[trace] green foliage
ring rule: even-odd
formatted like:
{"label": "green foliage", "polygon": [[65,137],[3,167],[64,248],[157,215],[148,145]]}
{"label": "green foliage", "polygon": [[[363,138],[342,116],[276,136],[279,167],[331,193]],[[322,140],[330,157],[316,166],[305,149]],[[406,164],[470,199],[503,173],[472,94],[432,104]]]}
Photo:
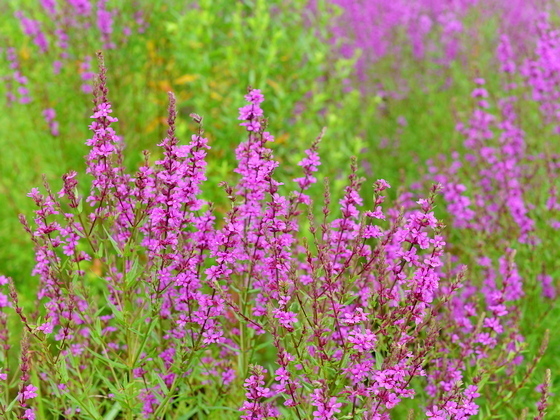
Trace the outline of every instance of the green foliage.
{"label": "green foliage", "polygon": [[[244,133],[232,123],[237,117],[235,110],[249,86],[261,89],[267,98],[263,107],[270,118],[269,131],[276,137],[275,156],[286,164],[285,178],[298,173],[295,164],[323,126],[328,128],[320,149],[324,167],[321,172],[330,176],[334,202],[340,194],[348,156],[356,155],[362,163],[361,174],[367,177],[366,189],[374,179],[385,178],[392,184],[408,185],[423,176],[425,159],[463,149],[454,124],[467,118],[471,109],[472,78],[483,73],[490,90],[500,88],[494,62],[496,21],[481,28],[477,39],[463,40],[469,53],[463,61],[443,70],[432,64],[414,62],[410,54],[396,76],[394,58],[387,57],[376,64],[376,74],[386,90],[396,90],[406,80],[408,93],[400,100],[375,94],[362,97],[357,89],[343,91],[343,81],[351,78],[353,61],[333,57],[328,22],[338,11],[319,1],[319,13],[309,13],[306,1],[224,0],[203,0],[198,2],[136,1],[111,1],[124,15],[143,9],[150,24],[144,34],[136,34],[113,50],[104,51],[111,77],[109,96],[115,100],[116,130],[127,134],[127,166],[134,169],[142,160],[142,149],[151,149],[165,134],[167,91],[174,91],[179,101],[178,135],[185,141],[194,130],[189,113],[204,115],[212,148],[209,156],[208,183],[204,197],[224,208],[227,204],[217,184],[230,176],[234,168],[234,149]],[[33,0],[13,0],[0,3],[1,26],[0,43],[15,47],[24,72],[29,79],[34,100],[31,104],[6,106],[4,86],[0,84],[0,194],[0,273],[14,277],[17,287],[32,294],[33,247],[17,221],[18,213],[31,214],[33,203],[24,195],[33,187],[40,185],[42,173],[51,181],[72,168],[83,172],[87,138],[91,97],[80,92],[79,63],[75,60],[58,75],[52,75],[52,55],[41,55],[28,37],[24,37],[13,13],[19,9],[39,11]],[[553,266],[552,275],[560,275],[556,260],[557,239],[544,220],[538,227],[549,245],[538,255],[521,246],[516,258],[530,284],[521,310],[529,358],[538,353],[544,331],[554,329],[560,309],[556,301],[544,305],[536,279],[542,265]],[[543,380],[540,373],[523,383],[523,378],[514,379],[523,385],[514,398],[496,384],[487,384],[486,392],[500,395],[502,406],[485,407],[479,418],[505,418],[522,411],[524,398],[535,400],[535,386]],[[527,142],[541,151],[554,149],[547,142],[548,136],[534,103],[522,102]],[[451,242],[461,244],[458,254],[468,263],[477,264],[469,251],[480,246],[480,238],[449,230]],[[94,33],[85,33],[73,49],[74,56],[93,55],[102,45]],[[557,372],[560,367],[554,352],[560,339],[551,333],[550,350],[543,355],[541,365]],[[53,138],[42,116],[44,108],[56,108],[61,135]],[[115,416],[129,403],[122,399],[107,411]],[[0,56],[0,74],[6,76],[8,63]],[[92,372],[88,380],[101,382],[107,379]],[[550,419],[559,414],[559,408],[550,408]],[[320,188],[314,189],[316,202],[321,202]],[[138,337],[150,333],[139,328],[134,333]],[[133,382],[123,395],[136,392]],[[553,392],[559,389],[558,379],[554,379]],[[118,363],[106,361],[99,351],[100,363]],[[403,404],[402,418],[408,415]]]}
{"label": "green foliage", "polygon": [[[109,83],[110,97],[116,97],[115,112],[119,117],[117,132],[127,133],[127,166],[135,169],[142,160],[142,150],[152,148],[165,134],[167,91],[174,91],[178,99],[179,120],[178,135],[187,140],[192,130],[189,113],[204,115],[212,131],[207,133],[213,148],[210,154],[209,182],[216,187],[206,189],[208,199],[222,206],[226,204],[219,193],[218,183],[230,175],[234,167],[234,148],[244,132],[230,123],[238,117],[234,110],[249,86],[262,89],[269,99],[264,108],[271,121],[270,131],[278,138],[275,153],[279,159],[295,164],[323,126],[329,125],[331,142],[338,141],[337,134],[347,133],[344,108],[359,108],[359,96],[343,95],[339,82],[350,73],[352,63],[347,60],[329,60],[327,24],[331,14],[326,7],[315,18],[306,8],[306,2],[299,0],[284,2],[208,0],[197,3],[140,1],[136,4],[124,1],[113,4],[126,16],[138,9],[144,11],[149,25],[144,34],[136,34],[112,50],[105,51],[107,65],[115,75]],[[6,7],[9,26],[5,37],[16,49],[24,73],[29,79],[34,101],[28,105],[16,104],[10,107],[0,101],[5,112],[0,115],[0,147],[11,152],[0,155],[0,191],[3,197],[0,209],[0,240],[11,245],[0,249],[1,272],[18,279],[18,284],[30,284],[29,274],[32,267],[31,245],[27,238],[19,234],[17,213],[31,214],[32,202],[24,196],[31,188],[40,185],[42,173],[51,180],[72,169],[83,171],[83,156],[88,152],[84,142],[90,135],[86,128],[89,122],[90,95],[80,93],[79,62],[66,66],[59,75],[52,75],[52,55],[41,55],[28,37],[23,36],[13,12],[24,6],[32,6],[31,2],[14,2]],[[93,34],[85,34],[73,47],[75,56],[92,55],[102,46]],[[50,106],[56,110],[61,133],[58,137],[51,136],[41,113]],[[356,153],[356,149],[326,144],[325,152],[332,163]],[[0,68],[6,75],[8,64],[2,56]],[[345,137],[340,143],[347,145],[352,143]]]}

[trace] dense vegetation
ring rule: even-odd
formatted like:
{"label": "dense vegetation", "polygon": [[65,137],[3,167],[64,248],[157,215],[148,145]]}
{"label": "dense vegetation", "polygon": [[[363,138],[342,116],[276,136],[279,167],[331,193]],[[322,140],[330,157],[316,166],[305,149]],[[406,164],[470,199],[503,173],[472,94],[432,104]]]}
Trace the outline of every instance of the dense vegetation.
{"label": "dense vegetation", "polygon": [[1,4],[0,90],[3,112],[0,118],[0,283],[0,384],[0,414],[13,419],[271,419],[468,419],[556,418],[558,414],[558,338],[552,332],[560,314],[558,302],[560,204],[558,198],[560,111],[560,56],[559,5],[554,1],[461,0],[454,2],[420,0],[240,1],[13,0]]}

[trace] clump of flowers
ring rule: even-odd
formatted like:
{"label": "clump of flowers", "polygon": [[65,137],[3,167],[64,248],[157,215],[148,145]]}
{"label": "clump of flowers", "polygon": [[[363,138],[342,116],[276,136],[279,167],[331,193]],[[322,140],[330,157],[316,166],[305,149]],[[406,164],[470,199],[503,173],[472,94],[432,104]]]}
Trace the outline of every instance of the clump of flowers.
{"label": "clump of flowers", "polygon": [[[480,77],[475,78],[472,94],[474,106],[468,121],[458,123],[457,129],[464,137],[464,149],[428,162],[429,170],[428,181],[440,183],[449,221],[453,229],[448,236],[450,259],[449,274],[459,270],[457,262],[469,262],[470,275],[464,286],[451,300],[450,312],[442,317],[458,326],[449,335],[450,341],[459,345],[460,351],[454,360],[451,351],[445,359],[436,359],[435,376],[429,375],[429,392],[435,396],[443,388],[452,389],[454,383],[462,383],[464,374],[475,363],[482,367],[480,380],[493,376],[500,368],[509,374],[525,363],[527,372],[532,372],[546,351],[548,336],[540,337],[542,344],[535,357],[524,360],[522,349],[526,346],[522,331],[522,307],[532,298],[545,308],[552,305],[557,293],[552,275],[557,263],[544,257],[535,265],[531,257],[551,246],[550,227],[554,227],[557,157],[549,152],[537,152],[542,145],[534,145],[525,129],[533,128],[521,119],[520,112],[530,99],[525,90],[533,90],[533,97],[543,112],[545,125],[550,124],[553,132],[555,122],[550,113],[550,98],[554,95],[552,86],[545,83],[555,72],[547,70],[546,60],[532,59],[519,66],[513,55],[509,37],[503,34],[496,54],[501,66],[502,95],[487,89],[487,81]],[[504,376],[498,394],[504,404],[513,399],[528,381],[528,374],[518,381]],[[406,194],[401,198],[409,205],[412,194]],[[489,403],[489,411],[500,403]],[[540,40],[537,57],[543,52]],[[529,78],[527,71],[531,66],[534,70]]]}
{"label": "clump of flowers", "polygon": [[[14,44],[15,40],[8,40],[10,46],[2,50],[9,68],[2,72],[8,105],[18,102],[24,105],[38,99],[44,107],[44,117],[51,135],[58,136],[59,132],[54,106],[55,100],[36,87],[36,73],[40,72],[41,82],[45,81],[45,72],[52,72],[55,78],[63,76],[73,77],[78,76],[82,91],[88,94],[92,92],[95,73],[91,71],[90,64],[93,57],[82,52],[98,48],[113,50],[127,42],[132,35],[145,32],[147,26],[146,11],[139,7],[129,17],[124,8],[109,7],[107,0],[91,1],[92,0],[68,1],[39,0],[35,2],[34,8],[16,10],[14,14],[18,21],[24,36],[30,39],[31,51],[19,45]],[[29,54],[34,54],[33,67],[29,67]],[[17,56],[24,56],[27,65]],[[45,63],[50,69],[40,68]]]}
{"label": "clump of flowers", "polygon": [[[20,218],[34,242],[37,262],[34,272],[40,279],[36,313],[24,311],[12,286],[11,302],[26,331],[20,365],[20,387],[14,404],[5,393],[0,409],[27,418],[63,413],[97,418],[123,416],[162,418],[167,414],[200,413],[201,417],[232,410],[245,419],[296,418],[331,419],[342,418],[387,419],[402,406],[423,411],[433,419],[465,419],[477,413],[482,371],[472,364],[473,375],[464,372],[472,354],[485,354],[491,367],[495,359],[498,322],[473,327],[454,299],[465,274],[443,271],[445,242],[442,223],[434,216],[434,202],[439,186],[406,210],[386,205],[384,193],[391,186],[382,179],[373,184],[374,208],[364,210],[356,161],[352,162],[348,183],[335,211],[326,187],[322,214],[314,214],[312,200],[305,192],[317,180],[319,137],[301,160],[302,176],[285,186],[274,178],[279,166],[267,144],[275,139],[266,129],[262,91],[250,88],[238,116],[248,138],[235,149],[238,165],[231,179],[220,184],[231,203],[228,212],[221,214],[200,197],[205,185],[205,158],[210,147],[204,133],[201,116],[191,114],[199,129],[187,145],[180,144],[175,132],[176,104],[171,93],[167,136],[159,143],[163,157],[150,165],[148,153],[137,173],[127,173],[123,166],[123,142],[113,127],[119,120],[114,117],[107,90],[105,68],[101,60],[87,160],[87,171],[93,182],[84,194],[73,171],[63,176],[63,188],[56,194],[46,182],[44,193],[35,188],[29,195],[37,205],[33,224]],[[508,259],[501,268],[505,287],[496,287],[491,302],[500,317],[503,299],[518,299],[514,267]],[[474,341],[463,347],[462,336],[476,336]],[[538,412],[546,410],[546,397],[542,398]]]}
{"label": "clump of flowers", "polygon": [[[412,76],[419,78],[436,63],[436,76],[445,80],[450,74],[440,70],[458,61],[464,63],[485,35],[484,26],[495,26],[499,29],[483,42],[494,42],[503,33],[514,40],[513,52],[517,55],[527,53],[540,32],[533,24],[543,12],[557,6],[552,1],[522,0],[460,0],[452,2],[440,2],[428,0],[399,0],[388,3],[382,0],[330,0],[332,4],[340,8],[339,16],[332,21],[331,31],[335,52],[345,57],[356,57],[355,74],[359,88],[366,94],[379,93],[379,81],[387,79],[379,74],[380,63],[386,57],[391,57],[391,63],[411,62],[422,63],[421,70]],[[390,64],[397,92],[382,92],[398,97],[407,92],[410,75],[405,73],[406,66]]]}

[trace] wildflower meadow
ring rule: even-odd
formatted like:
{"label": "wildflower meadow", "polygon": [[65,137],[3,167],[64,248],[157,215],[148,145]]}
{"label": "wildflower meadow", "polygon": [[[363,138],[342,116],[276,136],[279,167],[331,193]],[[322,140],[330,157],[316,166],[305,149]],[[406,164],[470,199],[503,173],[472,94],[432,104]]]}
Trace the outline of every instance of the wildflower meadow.
{"label": "wildflower meadow", "polygon": [[0,3],[0,146],[0,416],[5,419],[170,420],[212,419],[377,420],[560,419],[560,336],[560,262],[560,3],[555,0],[394,0],[199,0],[11,0]]}

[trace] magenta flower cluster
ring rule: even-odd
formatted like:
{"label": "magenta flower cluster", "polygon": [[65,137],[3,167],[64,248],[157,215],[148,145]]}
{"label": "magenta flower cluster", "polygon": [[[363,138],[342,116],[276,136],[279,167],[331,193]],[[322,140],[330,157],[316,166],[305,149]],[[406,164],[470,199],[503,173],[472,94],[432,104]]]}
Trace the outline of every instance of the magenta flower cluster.
{"label": "magenta flower cluster", "polygon": [[[85,170],[92,183],[85,194],[74,171],[63,176],[63,188],[55,194],[46,182],[44,192],[34,188],[28,195],[38,205],[32,225],[22,216],[21,221],[34,243],[37,263],[33,272],[41,280],[34,314],[24,310],[10,281],[10,294],[0,301],[6,311],[12,305],[24,327],[19,376],[4,374],[4,383],[20,383],[15,401],[0,405],[1,413],[13,412],[20,418],[33,418],[38,413],[83,413],[98,419],[109,413],[159,419],[170,413],[234,409],[242,419],[299,418],[330,420],[342,417],[385,420],[404,406],[433,419],[467,419],[479,412],[478,400],[483,382],[504,378],[503,368],[514,371],[520,362],[521,342],[513,305],[523,294],[521,279],[510,248],[494,267],[491,260],[479,260],[488,275],[480,290],[465,279],[464,272],[445,251],[444,225],[434,215],[434,203],[441,186],[432,186],[427,197],[412,200],[409,193],[392,206],[385,204],[388,182],[378,179],[371,188],[373,207],[364,208],[356,161],[351,162],[347,185],[337,206],[332,205],[327,182],[322,199],[322,212],[317,215],[307,190],[318,180],[320,134],[299,163],[303,174],[286,185],[275,177],[280,167],[268,143],[275,141],[264,117],[264,96],[259,89],[249,89],[238,115],[247,137],[235,150],[238,165],[230,179],[219,184],[230,203],[224,210],[203,199],[204,189],[217,187],[206,183],[205,169],[209,144],[199,115],[190,114],[198,129],[187,145],[180,144],[175,131],[177,113],[174,95],[170,94],[168,130],[153,160],[146,151],[144,164],[133,174],[124,170],[122,140],[113,127],[118,123],[108,97],[105,67],[101,58]],[[478,80],[476,129],[464,129],[475,146],[485,132],[479,121],[487,121],[484,84]],[[481,229],[493,229],[491,214],[478,222]],[[519,229],[519,236],[532,241],[531,230]],[[544,385],[540,405],[546,409],[547,389]],[[5,324],[0,337],[9,352]],[[449,196],[448,178],[442,178],[444,195]],[[515,151],[520,150],[519,141],[504,143]],[[517,207],[515,221],[527,216]],[[512,123],[503,127],[517,133]],[[462,217],[470,227],[472,218]]]}
{"label": "magenta flower cluster", "polygon": [[[108,0],[74,0],[63,1],[45,0],[37,0],[34,8],[16,11],[15,16],[19,21],[24,36],[28,38],[37,51],[26,52],[25,54],[37,54],[37,60],[43,58],[52,69],[54,76],[61,75],[66,68],[78,75],[82,83],[81,90],[86,93],[92,93],[95,73],[91,68],[92,57],[83,51],[93,51],[97,48],[108,50],[114,49],[126,42],[133,33],[143,33],[148,26],[142,10],[137,10],[132,17],[124,17],[121,10],[109,7]],[[23,53],[18,46],[8,44],[0,50],[8,61],[9,69],[2,77],[5,86],[8,105],[17,102],[27,104],[39,98],[45,103],[44,116],[51,136],[59,136],[59,130],[55,110],[52,106],[53,98],[44,99],[45,95],[40,90],[31,95],[34,81],[28,81],[34,71],[24,67],[18,55]],[[46,75],[41,74],[41,83]],[[94,42],[99,44],[96,48]]]}
{"label": "magenta flower cluster", "polygon": [[[487,91],[485,79],[479,77],[474,80],[475,87],[472,92],[474,107],[468,123],[458,123],[457,129],[464,137],[464,152],[453,152],[450,160],[444,156],[429,162],[430,182],[441,182],[443,195],[454,228],[472,232],[485,239],[486,244],[496,244],[497,255],[490,259],[488,246],[478,252],[475,261],[484,270],[491,270],[498,265],[502,273],[506,272],[506,261],[510,261],[518,246],[527,246],[534,253],[548,243],[546,232],[552,232],[560,227],[557,221],[558,214],[556,177],[558,173],[557,155],[550,152],[533,153],[528,145],[522,117],[519,113],[520,103],[529,100],[535,102],[542,112],[543,127],[553,136],[558,130],[558,113],[554,104],[557,96],[556,65],[545,45],[553,48],[555,31],[551,29],[547,15],[543,14],[537,22],[541,33],[537,38],[535,57],[518,60],[513,56],[510,38],[505,34],[501,35],[496,54],[501,70],[502,94]],[[553,271],[555,267],[543,265],[536,277],[545,298],[554,299],[556,292],[549,271]],[[521,277],[515,274],[510,280],[515,283],[509,286],[520,291],[504,294],[506,300],[517,300],[521,295]],[[487,273],[486,279],[489,289],[485,289],[486,296],[490,296],[495,275]],[[542,220],[548,225],[544,230],[537,227]]]}
{"label": "magenta flower cluster", "polygon": [[[373,93],[386,90],[378,85],[386,83],[387,74],[379,75],[379,62],[388,56],[392,63],[409,62],[422,63],[422,73],[433,63],[439,68],[444,68],[457,61],[467,65],[476,46],[475,42],[480,40],[485,27],[498,24],[501,32],[513,39],[515,53],[525,53],[530,46],[533,36],[538,32],[533,23],[546,8],[554,8],[553,2],[532,0],[459,0],[450,2],[429,0],[396,0],[389,4],[383,0],[331,0],[333,4],[341,9],[339,16],[333,20],[331,29],[332,35],[331,41],[336,47],[336,53],[348,58],[357,57],[356,74],[360,89]],[[406,66],[391,65],[392,77],[398,88],[397,92],[384,92],[399,97],[408,89]],[[444,72],[439,72],[437,77],[446,77]],[[422,77],[419,71],[414,77]]]}

